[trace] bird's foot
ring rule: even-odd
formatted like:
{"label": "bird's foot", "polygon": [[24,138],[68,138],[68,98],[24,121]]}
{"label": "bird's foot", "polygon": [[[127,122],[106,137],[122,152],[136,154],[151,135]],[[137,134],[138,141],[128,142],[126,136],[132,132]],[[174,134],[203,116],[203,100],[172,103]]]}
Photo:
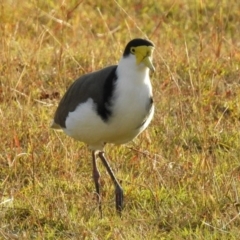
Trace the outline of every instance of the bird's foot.
{"label": "bird's foot", "polygon": [[97,198],[98,203],[99,207],[100,218],[102,219],[103,214],[102,213],[102,205],[101,196],[98,195]]}
{"label": "bird's foot", "polygon": [[120,186],[116,186],[115,195],[116,193],[116,209],[117,211],[120,215],[121,217],[121,212],[123,209],[123,191],[121,187]]}

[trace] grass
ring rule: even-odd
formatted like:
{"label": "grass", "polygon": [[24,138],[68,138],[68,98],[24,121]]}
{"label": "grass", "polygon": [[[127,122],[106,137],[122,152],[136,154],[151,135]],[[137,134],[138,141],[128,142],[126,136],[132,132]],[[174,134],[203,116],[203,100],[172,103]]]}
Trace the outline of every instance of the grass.
{"label": "grass", "polygon": [[[240,2],[232,0],[211,1],[153,1],[100,1],[17,1],[3,0],[0,4],[0,130],[1,134],[0,159],[0,239],[238,239],[240,223],[239,211],[240,171],[240,96],[240,27],[239,16]],[[103,191],[103,218],[99,220],[99,215],[91,173],[91,155],[84,144],[76,142],[63,134],[49,129],[49,125],[60,98],[72,81],[82,74],[102,68],[103,66],[117,63],[127,42],[134,37],[148,37],[156,44],[154,63],[157,70],[152,77],[156,110],[154,119],[147,131],[140,136],[132,143],[118,147],[106,146],[106,152],[110,159],[112,167],[121,181],[125,192],[125,206],[122,219],[114,212],[114,190],[106,171],[101,167]]]}

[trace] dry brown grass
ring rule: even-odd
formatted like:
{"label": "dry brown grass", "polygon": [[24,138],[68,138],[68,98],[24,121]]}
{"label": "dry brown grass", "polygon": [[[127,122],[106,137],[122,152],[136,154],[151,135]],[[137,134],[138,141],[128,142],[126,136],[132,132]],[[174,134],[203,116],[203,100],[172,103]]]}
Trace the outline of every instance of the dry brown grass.
{"label": "dry brown grass", "polygon": [[[17,1],[3,0],[0,4],[0,129],[1,134],[0,159],[0,239],[238,239],[240,222],[239,216],[240,144],[240,100],[240,41],[239,2],[234,0],[210,1],[157,1],[151,0],[134,3],[130,1],[51,1]],[[86,147],[81,143],[76,142],[61,133],[50,130],[49,125],[59,99],[72,81],[82,74],[117,62],[126,43],[132,38],[148,36],[156,45],[154,61],[157,71],[152,77],[156,110],[155,118],[148,130],[148,135],[143,134],[131,144],[119,147],[108,146],[106,150],[112,165],[125,190],[125,207],[122,220],[115,214],[113,185],[102,167],[102,176],[104,217],[100,220],[91,174],[91,157]]]}

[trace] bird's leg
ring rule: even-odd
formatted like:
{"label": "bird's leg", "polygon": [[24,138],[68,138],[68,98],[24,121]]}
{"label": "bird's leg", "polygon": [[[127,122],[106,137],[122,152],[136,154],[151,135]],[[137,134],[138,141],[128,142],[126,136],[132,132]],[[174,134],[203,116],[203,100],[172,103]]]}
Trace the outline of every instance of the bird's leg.
{"label": "bird's leg", "polygon": [[92,151],[93,168],[93,177],[95,185],[97,196],[98,203],[99,205],[99,209],[101,217],[102,219],[102,208],[101,203],[100,188],[100,184],[99,179],[100,181],[100,175],[97,165],[96,151]]}
{"label": "bird's leg", "polygon": [[99,156],[107,170],[111,178],[115,185],[116,203],[116,209],[119,213],[121,216],[121,212],[123,208],[123,192],[122,188],[120,184],[116,178],[107,160],[104,155],[104,153],[102,150],[100,153],[99,151]]}

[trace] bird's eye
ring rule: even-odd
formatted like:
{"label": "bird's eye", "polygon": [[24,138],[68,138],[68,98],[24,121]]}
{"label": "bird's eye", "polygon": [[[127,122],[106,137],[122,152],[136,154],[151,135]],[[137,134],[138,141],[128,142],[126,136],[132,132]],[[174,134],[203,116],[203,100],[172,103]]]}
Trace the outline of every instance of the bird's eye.
{"label": "bird's eye", "polygon": [[133,54],[135,54],[135,48],[133,47],[131,47],[130,52]]}

